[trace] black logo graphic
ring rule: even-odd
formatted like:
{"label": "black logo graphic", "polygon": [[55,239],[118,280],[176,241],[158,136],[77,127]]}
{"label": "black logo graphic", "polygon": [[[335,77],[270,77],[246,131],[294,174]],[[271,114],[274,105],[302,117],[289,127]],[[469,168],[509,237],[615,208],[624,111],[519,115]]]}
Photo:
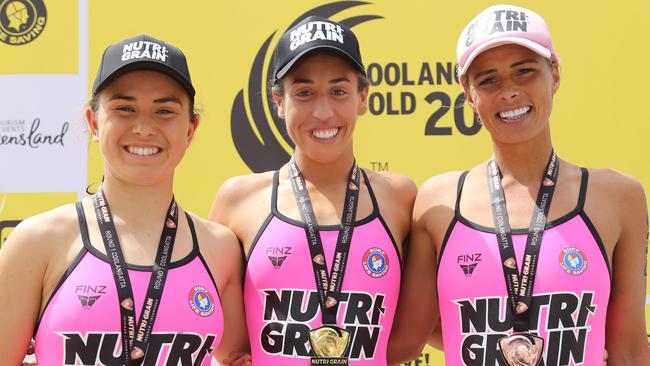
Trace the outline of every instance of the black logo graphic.
{"label": "black logo graphic", "polygon": [[92,306],[101,296],[91,296],[77,295],[83,308],[86,309],[90,309]]}
{"label": "black logo graphic", "polygon": [[279,269],[284,262],[286,260],[287,256],[279,257],[268,256],[269,259],[273,265],[275,269]]}
{"label": "black logo graphic", "polygon": [[90,309],[101,296],[101,295],[106,294],[106,290],[107,286],[103,285],[78,285],[75,290],[75,292],[81,304],[84,309]]}
{"label": "black logo graphic", "polygon": [[[546,348],[542,365],[555,365],[584,364],[590,340],[589,336],[594,326],[593,320],[599,305],[595,303],[593,292],[583,291],[579,294],[568,292],[559,292],[533,296],[530,311],[530,333],[544,337],[546,341]],[[504,365],[498,346],[498,340],[512,332],[513,316],[506,297],[495,297],[462,299],[453,301],[458,305],[460,317],[458,326],[463,336],[460,352],[460,356],[464,365]]]}
{"label": "black logo graphic", "polygon": [[47,20],[47,12],[43,0],[0,0],[0,41],[9,45],[23,45],[33,41],[41,35],[45,27]]}
{"label": "black logo graphic", "polygon": [[[262,45],[255,58],[250,72],[247,90],[240,90],[234,100],[231,115],[231,132],[234,144],[241,158],[253,172],[260,172],[278,169],[290,159],[290,153],[285,150],[275,136],[270,121],[274,124],[275,128],[287,144],[294,148],[295,146],[286,132],[284,121],[274,114],[272,110],[265,108],[264,95],[268,106],[273,106],[272,96],[266,87],[266,82],[272,78],[273,67],[267,67],[266,76],[263,72],[265,60],[273,60],[273,56],[266,58],[272,39],[277,31],[274,31]],[[342,1],[323,5],[310,10],[298,17],[287,29],[291,28],[304,18],[310,16],[317,16],[328,18],[344,10],[369,3],[361,1]],[[350,28],[367,21],[384,18],[376,15],[361,15],[347,18],[338,22]],[[252,117],[252,124],[249,119],[247,109]],[[255,129],[260,134],[258,139]]]}
{"label": "black logo graphic", "polygon": [[482,261],[482,253],[476,253],[472,254],[459,255],[457,258],[457,262],[462,270],[466,277],[471,277],[478,264],[478,262]]}
{"label": "black logo graphic", "polygon": [[467,265],[463,265],[461,264],[460,266],[464,273],[466,277],[471,277],[478,263],[474,263]]}
{"label": "black logo graphic", "polygon": [[[315,319],[320,317],[320,305],[317,291],[294,290],[284,289],[271,289],[262,291],[265,293],[263,319],[264,324],[256,341],[265,353],[278,356],[303,359],[312,357],[309,342],[310,323]],[[374,294],[359,292],[341,292],[339,299],[338,318],[342,320],[338,325],[350,332],[350,343],[343,357],[353,360],[374,360],[380,337],[387,338],[385,318],[387,311],[385,304],[386,295],[379,293]]]}
{"label": "black logo graphic", "polygon": [[271,247],[267,248],[266,253],[274,268],[279,269],[290,254],[292,254],[291,251],[292,247],[288,247]]}
{"label": "black logo graphic", "polygon": [[[157,364],[164,365],[201,365],[206,358],[214,351],[215,335],[211,334],[204,335],[179,332],[172,333],[151,333],[148,350],[142,364],[147,365],[153,365]],[[122,365],[121,355],[115,355],[115,350],[120,342],[120,333],[97,333],[63,332],[58,334],[64,339],[63,358],[65,365],[81,364],[86,365]]]}

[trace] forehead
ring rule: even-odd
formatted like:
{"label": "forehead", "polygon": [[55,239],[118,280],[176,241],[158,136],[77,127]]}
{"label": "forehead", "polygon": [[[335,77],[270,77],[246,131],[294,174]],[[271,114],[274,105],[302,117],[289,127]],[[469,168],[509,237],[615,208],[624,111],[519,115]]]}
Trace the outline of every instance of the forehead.
{"label": "forehead", "polygon": [[138,70],[131,71],[119,76],[103,89],[100,94],[108,95],[116,93],[134,96],[141,94],[150,94],[158,97],[162,95],[168,96],[172,95],[181,98],[189,99],[187,92],[171,77],[161,72],[150,70]]}
{"label": "forehead", "polygon": [[489,69],[496,68],[509,67],[514,63],[527,60],[538,62],[544,59],[543,57],[530,49],[526,47],[514,44],[506,44],[486,50],[476,57],[468,69],[468,75],[474,74]]}
{"label": "forehead", "polygon": [[299,62],[287,75],[287,77],[296,77],[313,79],[333,73],[339,74],[354,73],[356,70],[351,63],[339,55],[333,52],[319,51],[308,55],[301,60]]}

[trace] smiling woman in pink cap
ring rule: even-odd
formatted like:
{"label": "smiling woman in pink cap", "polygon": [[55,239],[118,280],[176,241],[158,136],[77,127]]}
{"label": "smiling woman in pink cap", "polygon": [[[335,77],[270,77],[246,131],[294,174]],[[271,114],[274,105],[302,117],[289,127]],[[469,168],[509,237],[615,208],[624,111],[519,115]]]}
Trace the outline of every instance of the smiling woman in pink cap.
{"label": "smiling woman in pink cap", "polygon": [[[491,137],[494,154],[489,160],[467,171],[447,173],[431,178],[422,186],[415,203],[408,270],[437,267],[437,290],[446,363],[450,365],[585,365],[602,365],[606,347],[609,352],[609,363],[617,365],[650,365],[644,320],[645,270],[648,226],[645,197],[641,184],[630,176],[608,169],[584,169],[558,158],[551,142],[550,120],[554,96],[560,85],[560,61],[544,19],[529,9],[498,4],[484,10],[465,27],[457,43],[458,75],[470,106],[477,113]],[[406,273],[405,286],[427,286],[417,273]],[[435,306],[435,299],[400,299],[400,304],[419,301],[420,306]],[[423,333],[413,327],[411,342],[422,344]],[[437,257],[427,256],[434,249]]]}

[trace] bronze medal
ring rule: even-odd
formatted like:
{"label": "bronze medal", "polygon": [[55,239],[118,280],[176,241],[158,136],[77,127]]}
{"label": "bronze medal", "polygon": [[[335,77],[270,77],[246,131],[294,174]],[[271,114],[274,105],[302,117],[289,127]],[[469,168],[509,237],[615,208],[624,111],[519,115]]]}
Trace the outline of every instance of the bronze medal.
{"label": "bronze medal", "polygon": [[498,343],[504,360],[510,366],[537,366],[541,360],[544,347],[544,340],[540,337],[523,333],[525,334],[515,334],[501,338]]}

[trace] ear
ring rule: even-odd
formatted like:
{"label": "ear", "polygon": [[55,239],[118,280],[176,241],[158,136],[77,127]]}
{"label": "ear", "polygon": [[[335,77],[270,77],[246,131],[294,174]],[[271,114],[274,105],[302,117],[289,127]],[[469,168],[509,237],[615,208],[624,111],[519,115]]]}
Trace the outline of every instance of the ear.
{"label": "ear", "polygon": [[471,88],[464,82],[461,82],[461,85],[465,94],[468,105],[476,112],[475,103],[474,98],[471,92]]}
{"label": "ear", "polygon": [[200,123],[200,116],[197,114],[193,114],[193,119],[190,123],[188,127],[187,136],[187,142],[188,146],[190,145],[193,139],[193,137]]}
{"label": "ear", "polygon": [[368,106],[367,107],[368,100],[369,88],[364,88],[359,94],[360,101],[358,106],[357,115],[362,115],[366,113]]}
{"label": "ear", "polygon": [[280,95],[278,93],[272,92],[272,97],[277,109],[278,118],[285,119],[284,98]]}
{"label": "ear", "polygon": [[86,122],[92,134],[92,140],[95,141],[99,141],[99,134],[98,121],[95,115],[95,114],[90,107],[86,107],[84,111],[84,114]]}
{"label": "ear", "polygon": [[559,88],[560,84],[561,77],[560,76],[560,67],[558,63],[556,63],[558,62],[554,63],[551,70],[552,76],[552,91],[553,95],[556,93]]}

